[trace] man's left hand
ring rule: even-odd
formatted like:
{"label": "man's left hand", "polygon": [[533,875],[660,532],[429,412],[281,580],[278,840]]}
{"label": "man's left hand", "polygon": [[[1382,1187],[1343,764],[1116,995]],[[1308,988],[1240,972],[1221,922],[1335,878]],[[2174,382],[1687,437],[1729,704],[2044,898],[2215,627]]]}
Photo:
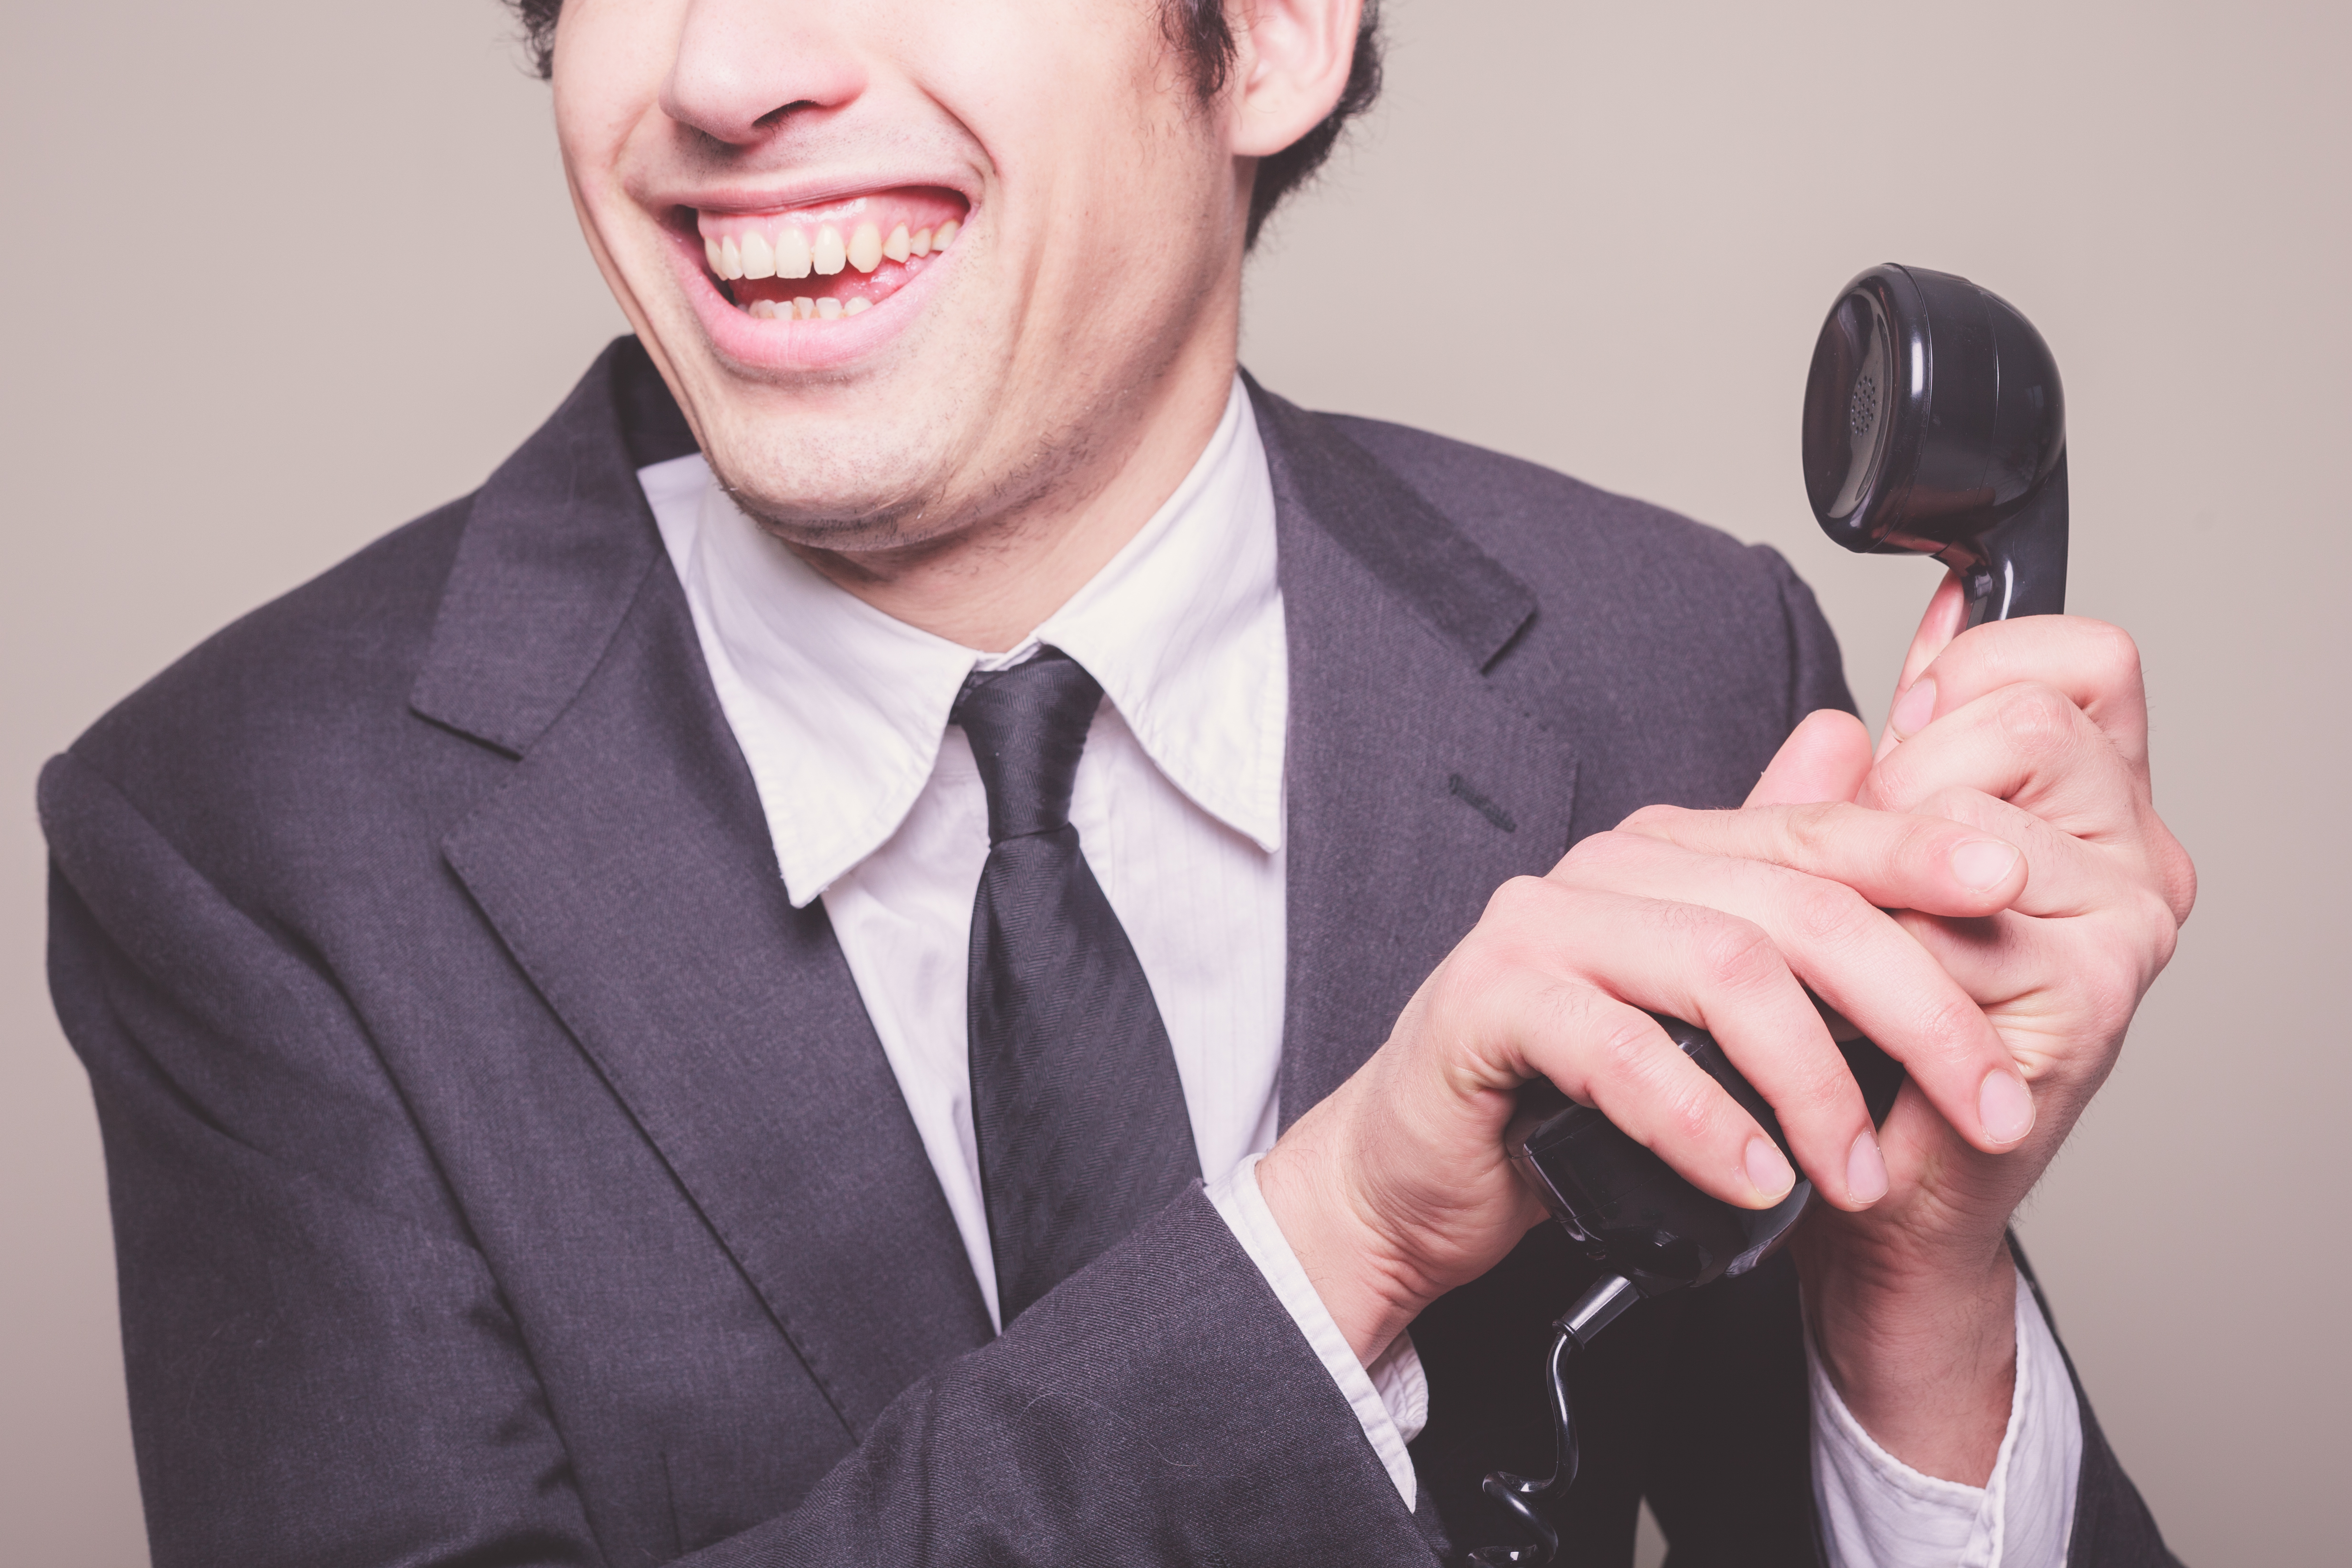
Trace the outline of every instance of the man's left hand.
{"label": "man's left hand", "polygon": [[[1994,1024],[2031,1089],[2032,1131],[2020,1145],[1991,1154],[1972,1146],[1908,1082],[1881,1132],[1890,1185],[1884,1200],[1859,1214],[1820,1207],[1796,1241],[1810,1320],[1831,1375],[1854,1415],[1889,1451],[1927,1473],[1981,1485],[2006,1425],[2015,1344],[2011,1327],[2015,1280],[2004,1241],[2007,1225],[2113,1066],[2138,1002],[2168,961],[2195,896],[2194,868],[2152,806],[2142,674],[2136,646],[2118,627],[2072,616],[2037,616],[1958,631],[1959,586],[1948,579],[1915,637],[1876,758],[1860,724],[1844,714],[1815,713],[1791,736],[1749,799],[1751,806],[1845,800],[1864,808],[1942,816],[1979,827],[2025,850],[2028,881],[2008,910],[1972,921],[1893,912]],[[1623,826],[1704,852],[1756,855],[1740,814],[1649,809]]]}

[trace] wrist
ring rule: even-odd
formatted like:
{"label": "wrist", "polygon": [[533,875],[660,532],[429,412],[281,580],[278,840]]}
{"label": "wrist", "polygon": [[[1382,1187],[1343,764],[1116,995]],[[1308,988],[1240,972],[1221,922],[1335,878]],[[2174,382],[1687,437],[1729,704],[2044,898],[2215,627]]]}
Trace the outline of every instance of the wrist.
{"label": "wrist", "polygon": [[1433,1298],[1421,1275],[1371,1222],[1351,1191],[1311,1111],[1261,1160],[1255,1172],[1261,1197],[1327,1310],[1360,1363],[1369,1367]]}
{"label": "wrist", "polygon": [[2004,1239],[1979,1247],[1960,1247],[1947,1237],[1927,1246],[1898,1237],[1857,1242],[1827,1226],[1798,1238],[1795,1252],[1802,1285],[1806,1325],[1825,1373],[1853,1415],[1885,1450],[1919,1472],[1976,1487],[1987,1483],[2008,1425],[2015,1378],[2017,1275]]}

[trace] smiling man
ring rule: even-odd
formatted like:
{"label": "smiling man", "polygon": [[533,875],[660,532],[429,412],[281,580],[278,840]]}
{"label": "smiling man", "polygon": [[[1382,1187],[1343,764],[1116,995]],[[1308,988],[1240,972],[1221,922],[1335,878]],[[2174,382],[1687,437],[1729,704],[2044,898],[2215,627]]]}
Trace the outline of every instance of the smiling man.
{"label": "smiling man", "polygon": [[[1377,40],[1355,0],[528,0],[583,233],[635,329],[488,484],[218,636],[104,719],[44,773],[58,1008],[90,1072],[108,1144],[140,1472],[158,1563],[1424,1563],[1522,1539],[1479,1478],[1545,1468],[1551,1438],[1537,1371],[1547,1324],[1594,1276],[1512,1177],[1499,1145],[1520,1084],[1549,1077],[1726,1201],[1764,1207],[1808,1176],[1823,1200],[1790,1257],[1629,1314],[1578,1368],[1585,1469],[1560,1523],[1569,1560],[1624,1562],[1646,1497],[1686,1563],[2140,1563],[2169,1560],[2074,1385],[2005,1228],[2108,1068],[2194,895],[2189,865],[2151,809],[2137,660],[2116,630],[2059,616],[1958,631],[1951,587],[1931,604],[1874,756],[1813,601],[1777,556],[1551,473],[1402,428],[1303,413],[1237,373],[1242,265],[1256,228],[1377,88]],[[1701,1022],[1776,1107],[1797,1166],[1668,1042],[1649,1010]],[[1909,1069],[1878,1131],[1832,1037],[1847,1020]]]}

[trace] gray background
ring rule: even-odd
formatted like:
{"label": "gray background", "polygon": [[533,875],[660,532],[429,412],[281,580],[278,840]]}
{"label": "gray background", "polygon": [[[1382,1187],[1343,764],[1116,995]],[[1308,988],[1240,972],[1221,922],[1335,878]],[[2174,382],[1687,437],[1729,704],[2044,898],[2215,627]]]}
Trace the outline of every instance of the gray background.
{"label": "gray background", "polygon": [[[1328,180],[1274,230],[1251,278],[1245,357],[1269,384],[1307,403],[1405,420],[1536,458],[1779,545],[1819,587],[1874,721],[1934,569],[1835,552],[1811,525],[1794,460],[1798,397],[1813,333],[1839,283],[1867,263],[1895,258],[1969,273],[2028,310],[2057,351],[2070,393],[2076,606],[2138,634],[2151,679],[2159,802],[2202,870],[2203,900],[2112,1081],[2023,1223],[2109,1432],[2184,1558],[2204,1563],[2337,1559],[2348,1373],[2336,1193],[2347,1168],[2339,892],[2347,873],[2341,647],[2352,268],[2347,8],[2340,4],[1586,4],[1394,0],[1389,96]],[[40,973],[43,854],[29,806],[38,761],[208,630],[479,479],[549,411],[619,320],[575,237],[541,87],[527,79],[490,0],[8,3],[0,154],[6,162],[5,577],[0,773],[14,800],[0,838],[0,1511],[14,1560],[66,1566],[144,1562],[119,1368],[101,1167],[84,1079],[51,1020]]]}

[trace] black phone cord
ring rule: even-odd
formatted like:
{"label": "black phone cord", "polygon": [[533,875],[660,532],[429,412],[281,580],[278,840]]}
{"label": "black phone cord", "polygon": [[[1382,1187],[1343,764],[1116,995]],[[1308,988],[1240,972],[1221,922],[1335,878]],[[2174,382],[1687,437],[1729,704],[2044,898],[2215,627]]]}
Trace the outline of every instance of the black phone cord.
{"label": "black phone cord", "polygon": [[1579,1468],[1579,1447],[1567,1377],[1570,1357],[1639,1298],[1632,1283],[1622,1277],[1609,1276],[1595,1283],[1556,1324],[1547,1356],[1547,1389],[1555,1431],[1555,1462],[1552,1475],[1541,1481],[1498,1469],[1485,1478],[1482,1489],[1513,1514],[1536,1539],[1532,1544],[1490,1547],[1471,1553],[1473,1568],[1526,1568],[1555,1562],[1560,1537],[1551,1514],[1573,1483]]}
{"label": "black phone cord", "polygon": [[1580,1455],[1566,1375],[1567,1363],[1579,1341],[1564,1322],[1556,1324],[1549,1353],[1549,1393],[1555,1428],[1555,1464],[1552,1475],[1541,1481],[1502,1470],[1488,1473],[1482,1485],[1486,1494],[1510,1510],[1537,1541],[1531,1545],[1485,1548],[1473,1553],[1469,1561],[1477,1568],[1516,1568],[1524,1564],[1549,1564],[1555,1560],[1559,1548],[1559,1531],[1549,1511],[1562,1500],[1576,1477]]}

